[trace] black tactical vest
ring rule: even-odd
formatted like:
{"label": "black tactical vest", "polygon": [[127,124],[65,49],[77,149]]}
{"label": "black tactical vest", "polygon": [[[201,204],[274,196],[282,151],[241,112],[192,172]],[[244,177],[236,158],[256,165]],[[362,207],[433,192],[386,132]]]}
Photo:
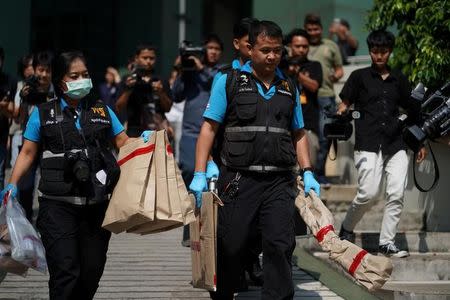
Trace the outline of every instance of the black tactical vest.
{"label": "black tactical vest", "polygon": [[[61,104],[58,99],[39,105],[41,139],[42,143],[42,155],[40,164],[41,170],[41,179],[39,185],[39,190],[44,196],[49,198],[62,196],[72,198],[82,197],[92,202],[97,202],[105,200],[109,191],[107,186],[101,183],[96,177],[96,173],[107,168],[108,161],[115,161],[110,151],[110,135],[112,124],[107,106],[99,102],[85,100],[82,104],[79,115],[70,107],[61,108]],[[85,184],[76,180],[65,154],[69,152],[75,153],[83,151],[87,154],[90,171],[90,179]],[[80,121],[81,131],[77,129],[75,123],[78,117]],[[107,158],[105,163],[105,154]]]}
{"label": "black tactical vest", "polygon": [[260,172],[281,171],[292,169],[296,164],[296,155],[291,134],[291,127],[295,103],[295,88],[291,83],[285,80],[280,80],[276,86],[276,93],[270,100],[266,100],[259,94],[255,79],[250,73],[236,70],[227,74],[231,79],[227,81],[227,94],[228,102],[226,115],[224,123],[224,136],[221,149],[221,160],[223,164],[231,168]]}

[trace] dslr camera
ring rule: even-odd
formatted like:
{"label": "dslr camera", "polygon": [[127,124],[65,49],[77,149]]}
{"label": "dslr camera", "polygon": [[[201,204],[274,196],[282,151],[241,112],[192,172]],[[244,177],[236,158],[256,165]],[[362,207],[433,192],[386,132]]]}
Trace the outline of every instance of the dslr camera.
{"label": "dslr camera", "polygon": [[203,59],[206,52],[205,48],[202,46],[194,46],[192,43],[188,41],[184,41],[181,45],[179,49],[179,51],[181,59],[181,67],[183,71],[195,71],[195,61],[189,58],[190,56],[194,56],[200,58],[198,59]]}
{"label": "dslr camera", "polygon": [[353,126],[351,122],[357,119],[361,119],[361,115],[360,111],[354,110],[349,110],[343,114],[327,113],[326,114],[327,117],[333,120],[333,122],[324,125],[324,136],[328,139],[339,140],[343,141],[347,140],[352,136],[353,130]]}
{"label": "dslr camera", "polygon": [[85,183],[90,180],[90,162],[85,152],[86,151],[70,152],[71,151],[64,153],[65,163],[65,171],[68,176],[72,175],[77,181],[81,183]]}
{"label": "dslr camera", "polygon": [[24,86],[29,86],[30,88],[28,95],[23,98],[23,100],[26,104],[31,105],[37,105],[46,102],[48,94],[47,92],[43,92],[39,90],[40,82],[39,84],[40,78],[41,77],[34,75],[32,75],[27,77],[24,81]]}
{"label": "dslr camera", "polygon": [[443,136],[449,133],[450,129],[450,82],[448,82],[442,87],[436,91],[424,101],[425,92],[425,88],[420,82],[411,94],[411,98],[417,101],[423,102],[421,105],[420,117],[421,119],[420,124],[415,124],[406,128],[403,132],[403,139],[409,148],[416,153],[427,139],[431,139],[432,140]]}
{"label": "dslr camera", "polygon": [[[151,85],[153,81],[154,82],[160,80],[157,78],[152,76],[152,71],[148,69],[144,66],[139,65],[135,65],[134,69],[131,75],[132,79],[136,79],[136,85]],[[148,81],[143,80],[143,77],[149,77],[152,79]]]}

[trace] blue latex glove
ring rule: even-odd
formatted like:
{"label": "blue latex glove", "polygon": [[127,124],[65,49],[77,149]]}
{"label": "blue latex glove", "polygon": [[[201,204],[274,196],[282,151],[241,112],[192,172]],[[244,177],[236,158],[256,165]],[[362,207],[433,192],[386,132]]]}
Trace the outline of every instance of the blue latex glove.
{"label": "blue latex glove", "polygon": [[147,143],[149,140],[151,136],[154,132],[153,130],[146,130],[142,132],[141,137],[142,137],[144,142]]}
{"label": "blue latex glove", "polygon": [[320,185],[316,180],[314,177],[312,172],[310,171],[306,171],[305,173],[304,171],[303,177],[305,192],[305,196],[308,196],[311,189],[313,189],[319,198],[320,196]]}
{"label": "blue latex glove", "polygon": [[196,200],[196,204],[197,208],[200,208],[202,204],[202,192],[207,191],[207,184],[206,173],[204,172],[195,172],[194,175],[193,179],[190,185],[189,184],[189,189],[194,193]]}
{"label": "blue latex glove", "polygon": [[10,198],[16,198],[17,196],[17,186],[13,184],[9,183],[0,193],[0,203],[2,203],[7,192],[10,191]]}
{"label": "blue latex glove", "polygon": [[209,180],[214,177],[217,178],[219,177],[219,172],[220,174],[218,167],[213,160],[209,160],[207,163],[206,168],[206,176],[207,180]]}

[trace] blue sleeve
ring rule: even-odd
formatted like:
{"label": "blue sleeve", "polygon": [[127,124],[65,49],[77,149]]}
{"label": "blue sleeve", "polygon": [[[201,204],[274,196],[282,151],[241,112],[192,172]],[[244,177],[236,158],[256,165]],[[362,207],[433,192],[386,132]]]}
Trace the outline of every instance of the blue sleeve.
{"label": "blue sleeve", "polygon": [[214,77],[212,84],[212,88],[214,88],[214,87],[217,82],[217,80],[224,74],[220,71],[218,71],[218,72]]}
{"label": "blue sleeve", "polygon": [[208,104],[204,113],[202,117],[210,119],[219,123],[223,123],[226,112],[227,106],[226,88],[227,74],[224,74],[218,79],[212,89]]}
{"label": "blue sleeve", "polygon": [[38,143],[41,139],[40,134],[40,126],[41,126],[40,122],[39,111],[38,107],[35,106],[32,111],[28,121],[26,125],[24,136],[25,139]]}
{"label": "blue sleeve", "polygon": [[114,137],[121,133],[124,129],[123,125],[121,123],[112,109],[107,106],[108,110],[111,120],[111,136]]}
{"label": "blue sleeve", "polygon": [[300,129],[304,127],[304,124],[302,112],[300,101],[300,94],[297,88],[296,90],[296,94],[295,98],[296,100],[295,102],[294,113],[292,121],[292,126],[291,124],[292,130],[295,130]]}

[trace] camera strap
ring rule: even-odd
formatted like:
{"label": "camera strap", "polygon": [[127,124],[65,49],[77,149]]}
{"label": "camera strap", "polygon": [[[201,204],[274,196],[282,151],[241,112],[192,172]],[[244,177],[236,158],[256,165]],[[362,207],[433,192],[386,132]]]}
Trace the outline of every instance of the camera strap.
{"label": "camera strap", "polygon": [[[433,159],[434,169],[434,180],[432,184],[429,188],[423,188],[418,182],[416,176],[416,160],[414,156],[413,160],[413,172],[414,182],[417,189],[422,192],[428,192],[434,189],[436,186],[440,178],[439,169],[435,155],[429,142],[427,142],[429,148]],[[414,155],[416,154],[415,152]]]}
{"label": "camera strap", "polygon": [[337,159],[338,147],[337,143],[337,139],[333,138],[331,141],[330,149],[329,150],[331,150],[332,147],[334,150],[335,156],[332,158],[330,155],[330,151],[329,151],[328,152],[328,156],[331,161],[335,161]]}

